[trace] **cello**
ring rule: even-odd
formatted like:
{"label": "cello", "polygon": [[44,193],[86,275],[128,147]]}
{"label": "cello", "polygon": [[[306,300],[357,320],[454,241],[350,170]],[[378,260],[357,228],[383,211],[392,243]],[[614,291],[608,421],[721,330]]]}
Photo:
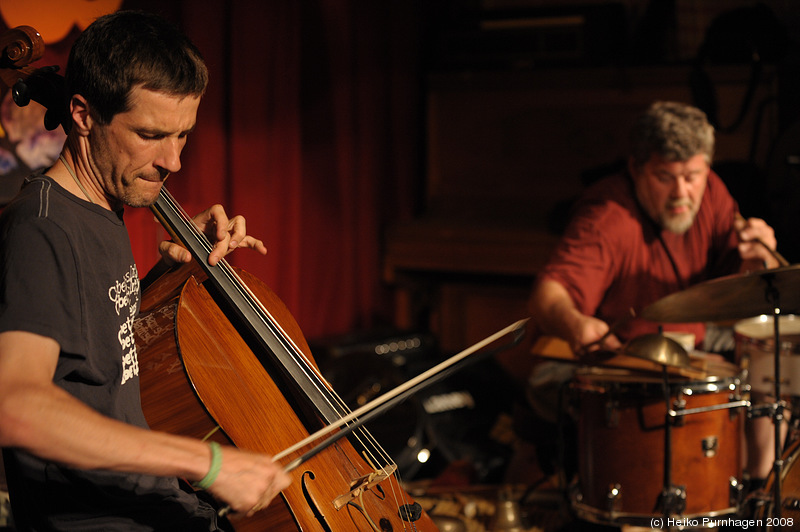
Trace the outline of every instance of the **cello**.
{"label": "cello", "polygon": [[[144,413],[153,429],[229,443],[242,448],[273,455],[320,427],[340,419],[346,408],[318,372],[297,324],[276,296],[255,278],[224,263],[209,269],[202,250],[207,243],[164,188],[154,211],[172,234],[195,254],[194,264],[164,274],[142,295],[142,313],[136,325]],[[397,481],[393,464],[367,432],[360,431],[308,458],[291,472],[294,482],[269,509],[249,517],[234,515],[229,518],[236,530],[294,530],[351,531],[436,530],[434,523],[404,492]],[[23,105],[31,98],[54,110],[64,105],[56,70],[30,70],[26,65],[39,58],[43,47],[36,31],[26,27],[4,42],[3,61],[11,74],[3,78],[12,88],[15,101]],[[39,81],[51,90],[47,98],[41,98]],[[58,119],[50,125],[69,124]]]}
{"label": "cello", "polygon": [[[143,292],[140,316],[135,324],[143,410],[152,428],[233,445],[274,456],[322,426],[346,416],[348,410],[319,373],[299,327],[276,294],[256,278],[224,261],[210,268],[202,258],[210,253],[210,244],[164,188],[153,208],[160,221],[195,257],[195,262],[164,274]],[[395,465],[368,432],[362,430],[336,442],[290,471],[294,483],[265,510],[251,517],[231,516],[235,530],[289,530],[362,531],[438,530],[432,521],[398,484]]]}
{"label": "cello", "polygon": [[[518,321],[412,379],[352,413],[319,372],[298,324],[278,297],[262,281],[222,260],[212,268],[205,260],[213,247],[164,187],[152,209],[163,226],[192,253],[195,261],[167,272],[143,292],[139,319],[135,323],[143,411],[153,429],[214,441],[272,455],[275,460],[287,460],[286,469],[295,481],[266,509],[250,517],[232,516],[236,530],[318,530],[328,532],[352,532],[437,531],[435,523],[399,484],[396,465],[361,423],[408,396],[457,370],[476,351],[509,334],[517,335],[504,349],[521,341],[526,320]],[[318,444],[317,440],[336,430],[340,431]]]}

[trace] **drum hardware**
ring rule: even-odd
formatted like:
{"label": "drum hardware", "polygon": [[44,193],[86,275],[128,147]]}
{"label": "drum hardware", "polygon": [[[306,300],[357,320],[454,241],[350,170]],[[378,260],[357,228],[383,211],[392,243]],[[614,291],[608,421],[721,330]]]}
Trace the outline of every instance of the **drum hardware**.
{"label": "drum hardware", "polygon": [[[667,423],[671,422],[675,426],[684,426],[684,420],[682,416],[678,416],[677,412],[685,410],[687,402],[684,398],[685,391],[681,391],[677,396],[677,397],[673,404],[673,409],[670,408],[668,403],[666,412],[671,418]],[[668,382],[665,382],[665,385],[668,386]]]}
{"label": "drum hardware", "polygon": [[614,515],[619,513],[621,507],[622,489],[620,484],[616,483],[609,487],[607,498],[608,502],[607,505],[607,509],[610,515]]}
{"label": "drum hardware", "polygon": [[[800,440],[794,440],[782,456],[784,464],[783,475],[781,479],[782,487],[786,495],[781,502],[780,509],[776,509],[774,499],[769,493],[775,482],[775,477],[769,478],[764,491],[751,494],[750,498],[755,508],[754,516],[762,520],[769,518],[770,522],[774,524],[776,520],[774,516],[777,511],[785,510],[785,519],[782,520],[784,524],[792,524],[795,530],[800,519],[800,471],[798,467],[800,455]],[[777,519],[777,523],[781,524],[781,519]]]}
{"label": "drum hardware", "polygon": [[775,416],[774,412],[780,404],[784,408],[786,408],[786,402],[781,400],[775,403],[771,403],[752,406],[748,412],[747,415],[749,419],[768,416],[773,417]]}
{"label": "drum hardware", "polygon": [[[771,412],[774,429],[773,496],[773,511],[777,522],[775,530],[781,532],[781,493],[783,462],[781,455],[781,424],[784,419],[783,411],[785,406],[781,400],[781,343],[780,324],[782,312],[797,312],[800,308],[800,266],[795,265],[738,275],[733,275],[705,282],[660,299],[643,310],[640,317],[656,322],[717,322],[736,319],[743,319],[759,315],[772,315],[774,350],[774,396],[776,402]],[[715,305],[709,305],[708,301],[713,301]]]}
{"label": "drum hardware", "polygon": [[781,360],[780,311],[778,291],[771,286],[766,290],[766,297],[774,302],[773,319],[775,344],[774,355],[774,396],[776,401],[772,419],[774,430],[774,458],[773,471],[775,480],[773,488],[774,492],[774,509],[776,521],[775,528],[776,532],[781,532],[781,500],[783,464],[781,438],[781,424],[784,419],[783,412],[786,404],[781,400],[781,372],[780,368]]}
{"label": "drum hardware", "polygon": [[678,418],[689,415],[726,409],[745,408],[750,407],[750,400],[739,400],[731,401],[717,405],[711,405],[700,407],[687,409],[671,410],[668,411],[668,416]]}
{"label": "drum hardware", "polygon": [[708,458],[716,456],[718,448],[718,440],[716,436],[710,436],[703,439],[701,443],[702,450],[703,456]]}
{"label": "drum hardware", "polygon": [[796,510],[800,509],[800,498],[792,497],[788,497],[784,499],[783,504],[784,508],[791,510]]}
{"label": "drum hardware", "polygon": [[730,502],[731,506],[739,508],[743,502],[745,493],[744,490],[745,486],[734,477],[729,477],[730,491]]}
{"label": "drum hardware", "polygon": [[[686,504],[686,495],[685,486],[673,486],[672,481],[672,427],[677,415],[677,411],[670,408],[670,402],[671,398],[669,382],[669,376],[667,372],[667,363],[662,364],[663,380],[662,388],[666,405],[664,429],[664,462],[663,485],[659,503],[656,509],[661,511],[667,521],[671,515],[678,515],[684,512]],[[670,356],[677,361],[674,353],[680,355],[680,351],[686,354],[682,346],[673,341],[678,346],[679,350],[669,343],[670,338],[660,336],[665,342],[658,344],[662,351],[660,355],[665,360],[670,360]],[[682,407],[682,413],[687,402],[680,396],[676,402]]]}
{"label": "drum hardware", "polygon": [[[747,403],[742,405],[746,410],[750,408],[751,402],[749,399],[749,392],[743,397],[747,397],[747,399],[742,399],[743,395],[736,390],[731,393],[728,398],[729,403],[737,403],[742,404],[741,402]],[[732,420],[734,416],[739,415],[732,408],[729,412],[729,416]]]}
{"label": "drum hardware", "polygon": [[786,349],[780,333],[781,315],[781,310],[778,304],[779,294],[772,285],[770,277],[765,277],[768,286],[765,290],[766,299],[773,302],[772,322],[774,343],[773,364],[774,377],[761,379],[765,382],[771,381],[774,392],[775,402],[771,404],[758,406],[758,415],[751,416],[756,418],[767,414],[771,417],[774,429],[774,458],[772,471],[773,479],[772,509],[775,520],[774,530],[781,532],[781,507],[784,462],[782,458],[781,431],[781,425],[785,418],[784,413],[786,402],[781,399],[781,385],[791,383],[781,377],[782,350]]}
{"label": "drum hardware", "polygon": [[685,486],[678,486],[670,485],[663,490],[655,511],[660,511],[667,519],[671,516],[682,515],[686,507],[686,491]]}

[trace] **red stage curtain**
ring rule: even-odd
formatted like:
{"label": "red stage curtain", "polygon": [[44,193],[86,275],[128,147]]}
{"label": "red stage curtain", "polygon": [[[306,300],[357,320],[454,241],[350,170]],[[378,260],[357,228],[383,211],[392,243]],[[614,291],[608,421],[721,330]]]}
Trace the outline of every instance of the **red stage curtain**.
{"label": "red stage curtain", "polygon": [[[185,0],[175,15],[204,54],[211,70],[211,82],[199,112],[198,125],[185,148],[182,170],[168,180],[170,190],[191,214],[218,201],[231,213],[245,214],[250,233],[264,240],[269,250],[267,258],[244,250],[230,255],[231,262],[260,277],[283,299],[309,338],[373,327],[391,318],[392,303],[389,290],[381,283],[381,236],[387,224],[411,215],[419,166],[420,97],[416,57],[418,35],[414,2],[406,0],[288,0],[266,2]],[[126,214],[142,275],[156,259],[154,247],[163,234],[146,210]]]}

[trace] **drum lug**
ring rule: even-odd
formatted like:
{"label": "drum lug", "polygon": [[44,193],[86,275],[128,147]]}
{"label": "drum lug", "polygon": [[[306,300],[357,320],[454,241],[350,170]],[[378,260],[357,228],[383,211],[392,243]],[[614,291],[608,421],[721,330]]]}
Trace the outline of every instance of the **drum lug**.
{"label": "drum lug", "polygon": [[787,497],[783,499],[782,507],[789,510],[797,511],[800,507],[800,500],[796,497]]}
{"label": "drum lug", "polygon": [[678,486],[672,485],[667,489],[662,490],[661,500],[659,506],[665,513],[678,515],[684,512],[686,505],[686,491],[685,486]]}
{"label": "drum lug", "polygon": [[701,444],[703,455],[708,458],[716,456],[718,448],[718,438],[715,436],[710,436],[703,439]]}
{"label": "drum lug", "polygon": [[738,508],[742,504],[744,497],[744,485],[740,482],[734,477],[729,477],[730,489],[730,502],[731,506]]}
{"label": "drum lug", "polygon": [[[686,401],[681,394],[673,403],[673,408],[677,413],[686,408]],[[677,415],[672,418],[672,425],[676,427],[682,427],[685,423],[684,416],[680,415]]]}

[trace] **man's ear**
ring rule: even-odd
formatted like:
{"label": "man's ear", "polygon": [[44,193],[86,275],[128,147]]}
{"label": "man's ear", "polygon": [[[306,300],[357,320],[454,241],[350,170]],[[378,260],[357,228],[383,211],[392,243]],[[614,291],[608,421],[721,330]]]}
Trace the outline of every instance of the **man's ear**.
{"label": "man's ear", "polygon": [[87,100],[79,94],[75,94],[70,99],[69,106],[73,127],[77,133],[84,136],[88,135],[95,121],[91,115],[90,108]]}

